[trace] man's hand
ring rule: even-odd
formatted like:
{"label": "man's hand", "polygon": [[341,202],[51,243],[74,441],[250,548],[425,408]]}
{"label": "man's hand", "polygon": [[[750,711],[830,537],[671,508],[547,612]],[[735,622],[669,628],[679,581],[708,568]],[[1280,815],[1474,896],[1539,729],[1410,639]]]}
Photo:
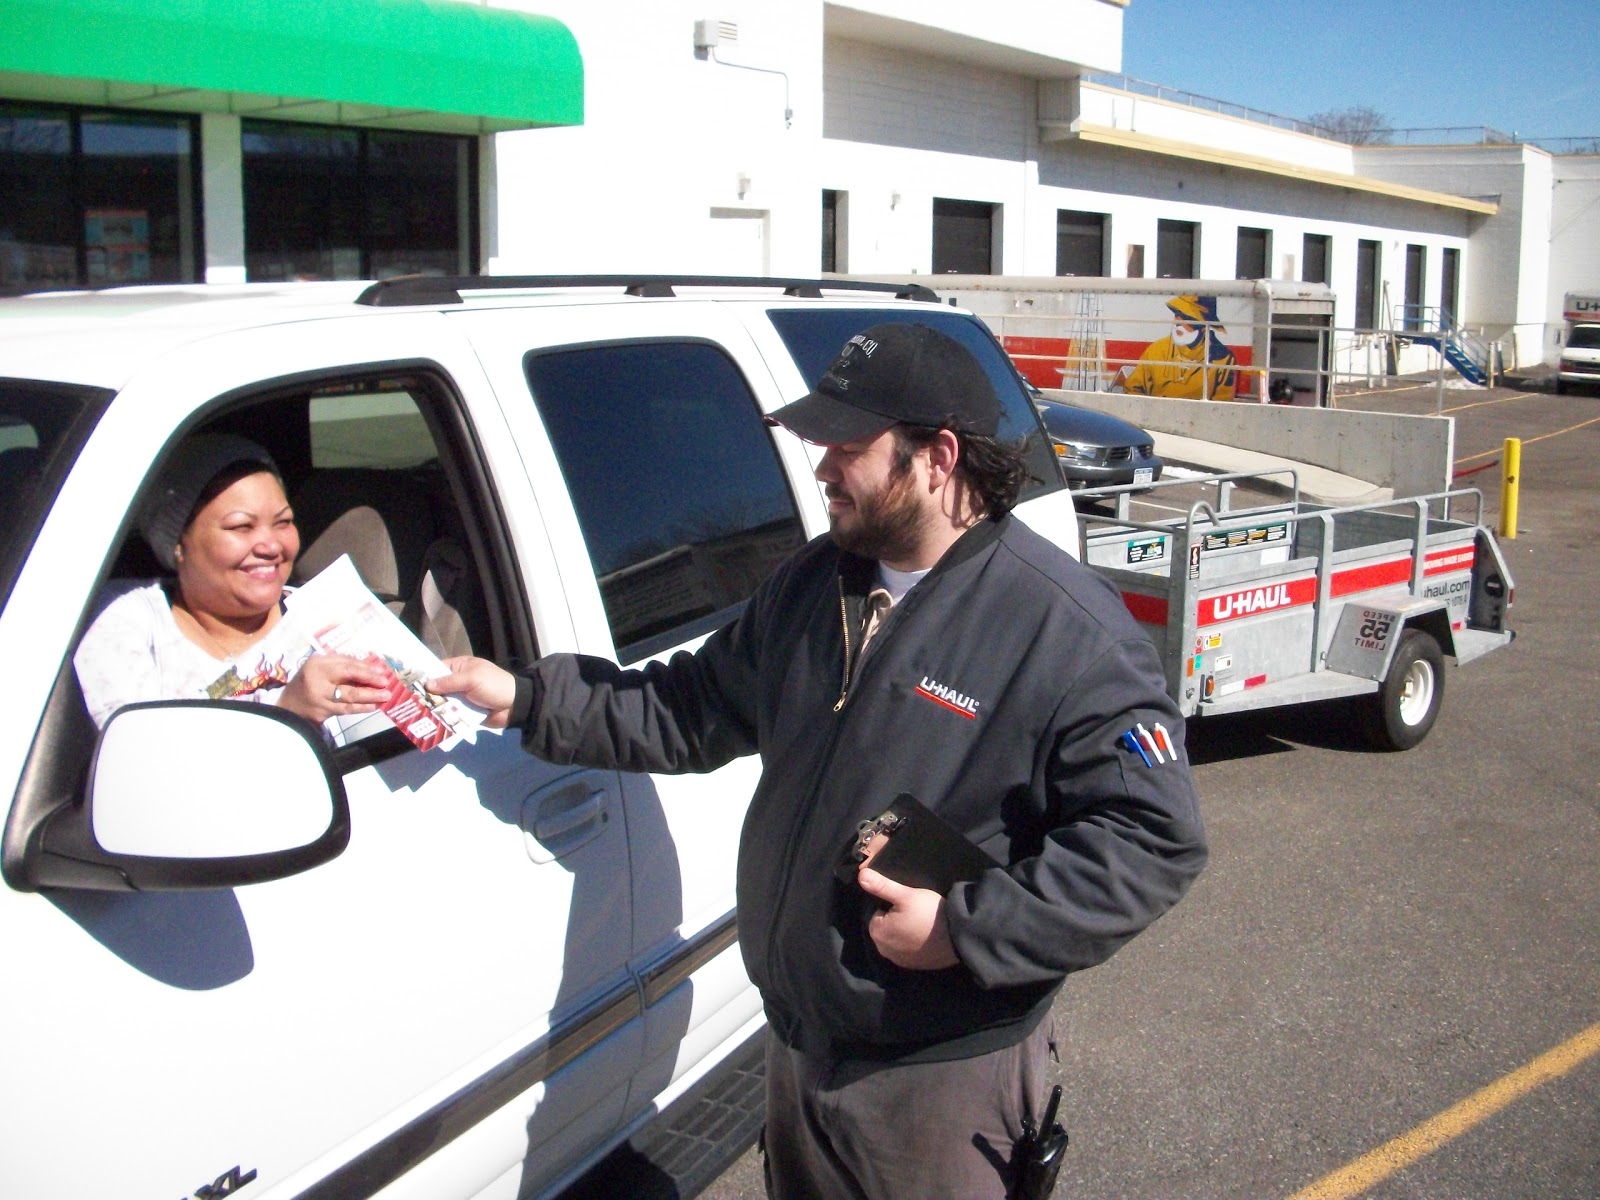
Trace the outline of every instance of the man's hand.
{"label": "man's hand", "polygon": [[914,970],[934,970],[958,965],[960,961],[954,950],[944,920],[944,898],[934,891],[905,886],[864,865],[857,874],[857,881],[862,890],[888,906],[872,916],[869,925],[869,932],[879,953],[897,966]]}
{"label": "man's hand", "polygon": [[443,663],[450,673],[427,682],[429,690],[444,695],[455,695],[489,713],[483,724],[489,728],[503,728],[508,724],[509,712],[515,700],[515,676],[486,659],[465,656],[445,659]]}

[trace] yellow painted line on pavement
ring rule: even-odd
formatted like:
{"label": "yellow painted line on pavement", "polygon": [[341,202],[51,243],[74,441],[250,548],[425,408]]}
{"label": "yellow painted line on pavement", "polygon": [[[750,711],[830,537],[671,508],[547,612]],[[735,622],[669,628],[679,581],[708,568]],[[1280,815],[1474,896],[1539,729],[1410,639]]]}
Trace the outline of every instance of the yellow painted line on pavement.
{"label": "yellow painted line on pavement", "polygon": [[1434,388],[1435,384],[1431,381],[1426,383],[1415,383],[1390,386],[1381,386],[1358,390],[1339,392],[1332,397],[1334,402],[1332,406],[1337,407],[1337,401],[1344,399],[1351,399],[1374,395],[1387,395],[1400,394],[1425,388]]}
{"label": "yellow painted line on pavement", "polygon": [[1536,1088],[1560,1078],[1600,1052],[1600,1022],[1382,1146],[1294,1194],[1288,1200],[1351,1200],[1455,1139]]}
{"label": "yellow painted line on pavement", "polygon": [[[1600,416],[1555,431],[1529,438],[1520,439],[1524,446],[1553,437],[1562,435],[1587,426],[1600,422]],[[1496,449],[1454,460],[1454,466],[1502,453],[1501,447]]]}
{"label": "yellow painted line on pavement", "polygon": [[1509,402],[1519,400],[1543,398],[1543,393],[1518,392],[1511,395],[1490,398],[1441,409],[1440,415],[1452,413],[1482,406]]}

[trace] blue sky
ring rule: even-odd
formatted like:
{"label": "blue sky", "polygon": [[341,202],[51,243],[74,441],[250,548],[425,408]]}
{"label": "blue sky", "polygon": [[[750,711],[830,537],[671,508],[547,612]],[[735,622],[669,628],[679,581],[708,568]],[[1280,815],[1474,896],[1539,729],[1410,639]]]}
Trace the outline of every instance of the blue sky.
{"label": "blue sky", "polygon": [[1287,0],[1224,0],[1208,5],[1189,0],[1131,0],[1124,15],[1123,71],[1128,75],[1290,117],[1366,105],[1386,115],[1394,127],[1487,126],[1526,137],[1600,136],[1600,0],[1457,0],[1453,4],[1412,0],[1325,0],[1315,5]]}

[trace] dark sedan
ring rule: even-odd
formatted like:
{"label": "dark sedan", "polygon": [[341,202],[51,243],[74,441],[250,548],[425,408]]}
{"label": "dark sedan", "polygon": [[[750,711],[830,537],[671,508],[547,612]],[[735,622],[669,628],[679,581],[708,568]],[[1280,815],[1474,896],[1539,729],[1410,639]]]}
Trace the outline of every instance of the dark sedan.
{"label": "dark sedan", "polygon": [[1137,426],[1111,415],[1047,400],[1037,400],[1037,405],[1057,457],[1071,488],[1150,484],[1161,478],[1164,463],[1155,455],[1152,435]]}

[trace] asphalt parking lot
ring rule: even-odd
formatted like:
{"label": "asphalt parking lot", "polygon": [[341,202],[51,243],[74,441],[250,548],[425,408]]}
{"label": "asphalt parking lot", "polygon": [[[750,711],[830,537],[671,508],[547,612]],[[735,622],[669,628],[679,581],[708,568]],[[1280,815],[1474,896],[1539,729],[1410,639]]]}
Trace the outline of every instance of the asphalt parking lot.
{"label": "asphalt parking lot", "polygon": [[[1071,979],[1057,1004],[1065,1119],[1073,1136],[1057,1195],[1064,1200],[1196,1200],[1245,1197],[1594,1200],[1600,1193],[1600,808],[1595,680],[1600,677],[1600,538],[1600,397],[1563,396],[1524,387],[1440,391],[1430,383],[1341,394],[1339,406],[1455,416],[1457,483],[1482,488],[1491,524],[1500,512],[1500,458],[1505,437],[1523,442],[1518,535],[1502,543],[1516,580],[1515,645],[1448,674],[1443,714],[1428,740],[1403,755],[1369,751],[1338,704],[1214,719],[1192,724],[1188,742],[1213,848],[1212,864],[1183,903],[1109,963]],[[702,1193],[711,1200],[755,1200],[763,1194],[753,1151]]]}

